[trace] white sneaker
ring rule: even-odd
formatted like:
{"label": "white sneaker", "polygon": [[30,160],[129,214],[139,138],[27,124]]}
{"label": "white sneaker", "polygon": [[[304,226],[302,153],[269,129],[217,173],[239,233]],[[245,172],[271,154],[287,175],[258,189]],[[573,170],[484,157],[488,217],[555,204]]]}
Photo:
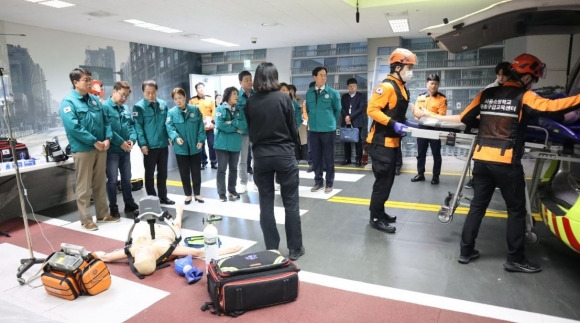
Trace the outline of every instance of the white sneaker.
{"label": "white sneaker", "polygon": [[275,184],[275,191],[279,191],[280,189],[280,184],[276,183]]}
{"label": "white sneaker", "polygon": [[244,194],[242,193],[246,193],[247,189],[247,185],[244,184],[240,184],[236,189],[237,193]]}

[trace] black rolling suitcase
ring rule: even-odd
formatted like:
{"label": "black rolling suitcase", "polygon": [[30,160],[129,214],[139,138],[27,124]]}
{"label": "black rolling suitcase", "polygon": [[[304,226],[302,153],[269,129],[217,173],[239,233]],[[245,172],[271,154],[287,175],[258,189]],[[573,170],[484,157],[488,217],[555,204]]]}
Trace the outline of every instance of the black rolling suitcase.
{"label": "black rolling suitcase", "polygon": [[201,309],[205,311],[213,307],[212,314],[225,315],[236,317],[248,310],[294,301],[298,297],[299,283],[298,273],[300,269],[291,261],[276,250],[269,250],[259,252],[233,256],[216,261],[212,261],[208,266],[207,282],[211,301],[204,304]]}

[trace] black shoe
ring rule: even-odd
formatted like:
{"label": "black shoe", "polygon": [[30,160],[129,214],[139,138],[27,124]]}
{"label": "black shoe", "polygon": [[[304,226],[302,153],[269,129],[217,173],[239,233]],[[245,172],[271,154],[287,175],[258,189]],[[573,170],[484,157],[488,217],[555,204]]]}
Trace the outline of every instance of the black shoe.
{"label": "black shoe", "polygon": [[396,216],[392,216],[388,214],[385,213],[385,222],[389,223],[393,223],[396,222],[397,217]]}
{"label": "black shoe", "polygon": [[227,202],[227,198],[225,194],[219,194],[219,200],[222,202]]}
{"label": "black shoe", "polygon": [[211,163],[211,169],[218,169],[217,164],[215,163]]}
{"label": "black shoe", "polygon": [[470,179],[467,184],[465,184],[464,188],[467,189],[472,189],[473,187],[473,179]]}
{"label": "black shoe", "polygon": [[397,176],[399,176],[401,173],[400,169],[396,169],[395,174]]}
{"label": "black shoe", "polygon": [[115,218],[119,218],[120,216],[119,209],[118,211],[118,206],[115,205],[115,206],[110,207],[110,215]]}
{"label": "black shoe", "polygon": [[361,161],[356,161],[355,164],[356,167],[361,167],[362,165]]}
{"label": "black shoe", "polygon": [[207,166],[205,165],[201,165],[200,169],[203,170],[205,170]]}
{"label": "black shoe", "polygon": [[511,272],[535,273],[542,270],[541,266],[532,263],[526,260],[524,260],[520,262],[512,262],[508,261],[503,265],[505,270]]}
{"label": "black shoe", "polygon": [[347,160],[345,161],[344,161],[340,164],[343,165],[350,165],[351,163],[351,161]]}
{"label": "black shoe", "polygon": [[308,170],[307,168],[307,173],[313,172],[313,166],[311,165],[310,164]]}
{"label": "black shoe", "polygon": [[396,229],[396,228],[392,226],[387,223],[382,222],[384,221],[376,220],[378,221],[369,220],[369,223],[371,226],[373,228],[386,233],[391,233],[389,234],[395,233]]}
{"label": "black shoe", "polygon": [[249,168],[247,171],[248,174],[253,175],[254,173],[252,168]]}
{"label": "black shoe", "polygon": [[469,255],[466,256],[462,255],[461,254],[457,261],[461,264],[467,264],[472,260],[479,258],[480,254],[478,250],[475,249],[471,251]]}
{"label": "black shoe", "polygon": [[160,198],[160,203],[163,204],[170,205],[174,205],[175,203],[174,201],[169,199],[170,198]]}
{"label": "black shoe", "polygon": [[423,174],[420,174],[416,175],[413,179],[412,177],[411,182],[414,182],[425,181],[425,178]]}
{"label": "black shoe", "polygon": [[321,190],[325,187],[322,186],[324,185],[316,184],[311,188],[311,192],[316,192]]}
{"label": "black shoe", "polygon": [[133,213],[134,211],[139,209],[139,207],[136,203],[132,202],[128,202],[130,203],[125,203],[124,212],[127,213]]}
{"label": "black shoe", "polygon": [[190,196],[188,200],[187,197],[184,201],[184,204],[187,205],[191,204],[192,200],[192,199]]}
{"label": "black shoe", "polygon": [[229,191],[229,196],[233,198],[234,199],[240,199],[240,197],[239,193],[238,193],[235,191],[231,191],[230,193]]}
{"label": "black shoe", "polygon": [[289,250],[289,259],[293,261],[297,260],[299,258],[303,255],[305,254],[305,249],[306,248],[302,247],[299,249],[293,249]]}
{"label": "black shoe", "polygon": [[431,179],[431,184],[435,185],[439,184],[439,176],[433,176],[432,181]]}

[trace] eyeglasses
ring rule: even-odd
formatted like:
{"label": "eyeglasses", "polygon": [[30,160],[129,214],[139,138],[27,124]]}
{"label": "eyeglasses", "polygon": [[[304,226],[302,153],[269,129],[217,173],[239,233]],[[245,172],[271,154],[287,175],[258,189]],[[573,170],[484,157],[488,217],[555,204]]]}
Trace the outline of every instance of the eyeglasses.
{"label": "eyeglasses", "polygon": [[92,81],[92,78],[83,78],[81,79],[80,80],[80,81],[87,82],[87,83]]}
{"label": "eyeglasses", "polygon": [[122,97],[121,98],[125,99],[128,98],[129,94],[120,93],[118,94]]}

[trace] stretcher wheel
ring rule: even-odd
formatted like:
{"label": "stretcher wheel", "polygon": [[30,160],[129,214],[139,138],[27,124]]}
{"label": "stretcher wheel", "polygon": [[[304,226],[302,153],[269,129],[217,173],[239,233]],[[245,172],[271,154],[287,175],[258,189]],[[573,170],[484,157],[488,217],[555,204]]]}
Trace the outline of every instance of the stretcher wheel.
{"label": "stretcher wheel", "polygon": [[443,223],[450,223],[453,217],[453,209],[447,206],[441,206],[441,208],[439,212],[438,213],[438,217],[439,221]]}
{"label": "stretcher wheel", "polygon": [[445,198],[444,203],[445,206],[449,207],[451,202],[453,198],[453,194],[452,193],[448,193],[450,194]]}
{"label": "stretcher wheel", "polygon": [[23,278],[17,278],[18,283],[22,286],[25,284],[25,279]]}

